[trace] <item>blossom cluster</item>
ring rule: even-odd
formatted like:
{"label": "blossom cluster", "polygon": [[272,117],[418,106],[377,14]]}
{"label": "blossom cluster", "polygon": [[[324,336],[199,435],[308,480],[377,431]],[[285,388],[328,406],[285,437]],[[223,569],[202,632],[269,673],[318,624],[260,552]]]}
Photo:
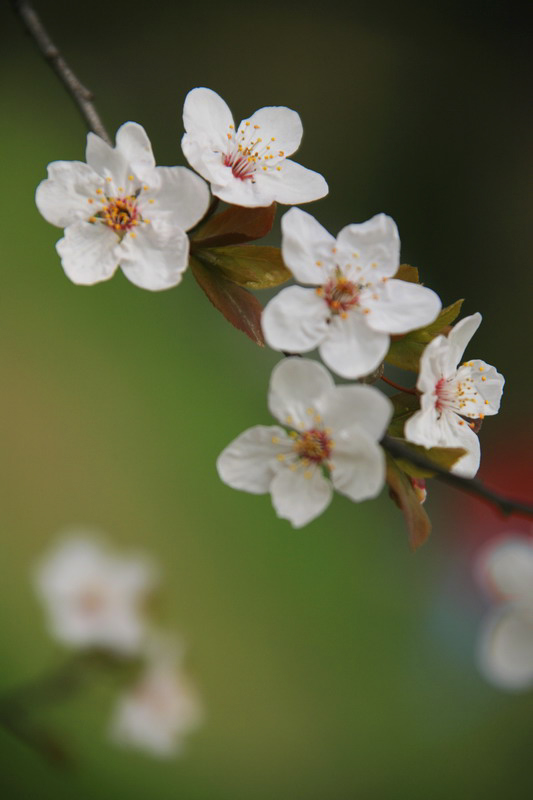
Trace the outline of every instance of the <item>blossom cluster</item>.
{"label": "blossom cluster", "polygon": [[133,664],[135,676],[121,693],[113,711],[109,728],[110,737],[118,744],[139,749],[157,757],[170,757],[181,751],[186,734],[198,725],[202,718],[201,706],[196,692],[183,671],[183,647],[177,638],[151,625],[147,613],[146,605],[158,582],[158,572],[154,564],[141,553],[129,556],[116,554],[94,532],[70,532],[44,558],[35,571],[35,589],[45,611],[50,634],[68,648],[82,654],[100,653],[112,658],[120,665]]}
{"label": "blossom cluster", "polygon": [[[254,493],[271,493],[276,514],[300,528],[327,508],[334,489],[356,502],[378,495],[387,480],[400,506],[423,502],[426,493],[419,476],[386,459],[381,440],[392,433],[407,445],[424,447],[434,459],[442,457],[450,470],[464,477],[474,477],[480,464],[480,448],[477,432],[484,417],[498,413],[504,380],[494,367],[480,360],[462,361],[464,351],[482,319],[478,312],[450,327],[459,310],[443,309],[439,295],[419,282],[416,270],[400,265],[400,237],[394,219],[380,212],[367,221],[346,225],[335,238],[310,214],[293,206],[281,217],[281,259],[274,249],[245,245],[268,232],[275,203],[295,206],[324,198],[329,188],[323,176],[289,159],[300,146],[303,130],[298,112],[282,106],[263,107],[237,125],[225,100],[208,88],[197,88],[188,93],[184,104],[182,150],[191,167],[157,167],[148,136],[139,124],[129,121],[119,128],[114,149],[93,133],[88,136],[86,162],[55,162],[49,165],[48,178],[37,187],[36,204],[46,220],[66,230],[56,246],[66,273],[75,283],[90,284],[109,279],[119,266],[128,279],[141,288],[157,291],[178,286],[188,265],[214,304],[233,324],[288,358],[273,369],[267,404],[279,425],[257,426],[242,433],[221,454],[217,463],[220,478],[232,487]],[[380,380],[386,362],[418,372],[416,386],[390,399],[369,383]],[[258,317],[257,302],[245,289],[278,285],[291,277],[295,282],[271,298],[255,327],[249,320]],[[316,350],[326,366],[300,356]],[[356,382],[336,387],[327,368],[344,380]],[[231,208],[213,217],[219,199]],[[399,468],[402,479],[395,481],[387,475]]]}

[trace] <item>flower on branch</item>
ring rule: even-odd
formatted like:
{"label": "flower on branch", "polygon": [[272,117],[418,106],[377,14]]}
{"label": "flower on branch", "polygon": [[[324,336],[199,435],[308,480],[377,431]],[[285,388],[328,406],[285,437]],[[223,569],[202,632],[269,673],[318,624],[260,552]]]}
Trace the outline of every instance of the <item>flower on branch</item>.
{"label": "flower on branch", "polygon": [[385,477],[385,458],[378,442],[384,433],[392,414],[392,404],[381,392],[369,386],[335,386],[330,374],[322,365],[306,359],[290,358],[278,364],[273,370],[270,382],[268,401],[270,411],[288,431],[279,426],[255,426],[242,433],[218,456],[217,467],[221,479],[233,488],[257,494],[270,492],[277,515],[290,521],[294,528],[302,527],[324,511],[332,499],[333,488],[356,502],[375,497],[383,488]]}
{"label": "flower on branch", "polygon": [[182,749],[185,735],[201,723],[202,711],[197,693],[183,673],[181,666],[182,655],[179,646],[159,636],[148,649],[146,666],[136,683],[119,697],[111,722],[110,735],[117,744],[142,750],[153,756],[167,758],[179,754]]}
{"label": "flower on branch", "polygon": [[324,197],[328,192],[328,185],[321,175],[287,158],[299,148],[303,132],[302,123],[297,112],[282,106],[262,108],[236,126],[229,107],[217,93],[207,88],[196,88],[189,92],[185,100],[183,115],[185,133],[182,139],[182,149],[191,166],[211,184],[212,193],[227,203],[240,206],[255,207],[269,206],[274,202],[290,205],[309,202]]}
{"label": "flower on branch", "polygon": [[452,466],[451,471],[466,478],[474,477],[479,467],[480,459],[480,447],[478,437],[474,431],[477,422],[487,415],[497,415],[505,381],[495,368],[480,360],[471,360],[457,367],[467,346],[482,321],[481,314],[477,313],[460,321],[451,331],[448,336],[440,335],[429,343],[422,354],[417,387],[422,394],[420,399],[421,409],[408,419],[405,425],[405,436],[408,440],[426,447],[461,447],[469,451]]}
{"label": "flower on branch", "polygon": [[484,622],[478,650],[478,658],[481,671],[490,682],[501,688],[512,690],[526,689],[533,686],[533,542],[528,536],[510,535],[503,540],[491,543],[483,550],[477,565],[478,573],[489,594],[496,599],[496,605],[492,608]]}
{"label": "flower on branch", "polygon": [[127,122],[117,130],[115,149],[93,133],[88,133],[86,155],[87,163],[58,161],[48,165],[48,178],[39,185],[36,192],[36,204],[41,214],[52,224],[65,229],[65,235],[56,245],[65,273],[76,284],[91,285],[111,278],[119,265],[129,281],[142,288],[155,291],[171,288],[179,283],[188,264],[189,242],[186,232],[204,216],[209,203],[209,191],[203,180],[186,167],[156,167],[150,142],[144,129],[135,122]]}
{"label": "flower on branch", "polygon": [[437,317],[442,304],[435,292],[418,284],[392,278],[399,268],[400,243],[396,223],[388,216],[380,214],[361,224],[351,224],[342,229],[336,239],[309,214],[299,209],[291,209],[282,218],[282,255],[285,263],[299,282],[318,287],[314,289],[298,286],[286,287],[267,304],[262,317],[263,330],[267,344],[275,350],[297,353],[310,351],[318,347],[322,360],[335,372],[345,378],[353,379],[368,375],[381,364],[389,348],[391,334],[402,334],[430,323]]}
{"label": "flower on branch", "polygon": [[78,648],[102,648],[126,655],[138,653],[147,630],[142,607],[148,594],[156,584],[155,567],[142,556],[118,556],[111,552],[96,538],[79,534],[61,542],[52,553],[47,556],[38,568],[35,578],[36,590],[46,610],[51,634],[66,645]]}

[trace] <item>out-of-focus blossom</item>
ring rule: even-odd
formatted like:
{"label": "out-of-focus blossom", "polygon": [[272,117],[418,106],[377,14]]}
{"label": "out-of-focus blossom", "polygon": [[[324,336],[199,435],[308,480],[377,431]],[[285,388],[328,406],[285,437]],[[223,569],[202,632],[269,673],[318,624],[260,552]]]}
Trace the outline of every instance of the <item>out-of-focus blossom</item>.
{"label": "out-of-focus blossom", "polygon": [[200,87],[189,92],[184,103],[183,118],[185,132],[182,141],[182,149],[191,166],[210,183],[213,194],[226,202],[243,207],[264,207],[276,202],[289,205],[304,203],[319,199],[328,193],[328,185],[321,175],[287,158],[299,148],[303,132],[302,123],[297,112],[282,106],[261,108],[236,128],[230,109],[222,98],[212,90]]}
{"label": "out-of-focus blossom", "polygon": [[385,431],[392,413],[392,405],[386,396],[370,386],[335,386],[331,374],[320,364],[303,358],[288,358],[277,365],[272,372],[268,399],[270,412],[283,424],[291,428],[289,432],[279,426],[255,426],[242,433],[218,456],[217,467],[221,479],[231,487],[256,494],[271,492],[273,505],[279,517],[289,520],[294,528],[302,527],[324,511],[332,499],[333,488],[356,502],[377,496],[383,487],[385,479],[385,461],[383,452],[378,443]]}
{"label": "out-of-focus blossom", "polygon": [[481,322],[482,316],[477,313],[460,321],[447,336],[440,335],[429,343],[422,354],[417,387],[421,393],[421,409],[408,419],[405,426],[405,435],[408,440],[426,447],[462,447],[468,452],[454,464],[451,471],[467,478],[473,477],[479,468],[480,458],[480,446],[478,437],[474,431],[475,423],[463,419],[479,420],[498,413],[504,382],[503,376],[492,366],[480,360],[472,360],[458,365],[468,344]]}
{"label": "out-of-focus blossom", "polygon": [[37,187],[36,203],[39,210],[49,223],[65,229],[65,236],[56,245],[65,273],[74,283],[86,285],[108,280],[119,266],[130,281],[141,288],[157,291],[178,285],[188,264],[189,242],[186,232],[203,217],[209,203],[209,191],[204,181],[185,167],[156,167],[150,142],[144,129],[135,122],[126,122],[117,132],[115,149],[93,133],[88,134],[86,155],[87,163],[59,161],[48,164],[48,178]]}
{"label": "out-of-focus blossom", "polygon": [[111,552],[95,535],[75,534],[60,543],[40,564],[35,576],[36,589],[45,609],[51,634],[65,644],[77,648],[103,648],[125,655],[132,655],[139,651],[146,633],[146,623],[143,611],[144,602],[156,583],[155,567],[142,555],[123,556]]}
{"label": "out-of-focus blossom", "polygon": [[185,736],[200,724],[203,715],[199,699],[196,692],[182,671],[181,663],[182,659],[181,649],[167,639],[157,639],[148,650],[146,666],[137,682],[120,696],[112,718],[110,735],[117,744],[142,750],[156,757],[167,758],[178,754],[183,750]]}
{"label": "out-of-focus blossom", "polygon": [[533,687],[533,540],[525,536],[511,535],[490,544],[482,551],[477,563],[478,576],[495,603],[484,622],[479,643],[478,652],[480,669],[489,681],[499,687],[510,690],[521,690]]}
{"label": "out-of-focus blossom", "polygon": [[353,379],[368,375],[380,365],[389,350],[390,334],[402,334],[430,323],[436,318],[441,308],[441,302],[436,293],[426,287],[394,278],[399,266],[400,242],[396,223],[385,214],[378,214],[366,222],[348,225],[340,231],[336,239],[311,215],[299,209],[292,209],[282,216],[282,248],[283,260],[298,281],[308,286],[293,286],[285,288],[268,303],[262,315],[262,326],[267,344],[275,350],[293,353],[308,352],[318,347],[322,359],[328,367],[344,378]]}

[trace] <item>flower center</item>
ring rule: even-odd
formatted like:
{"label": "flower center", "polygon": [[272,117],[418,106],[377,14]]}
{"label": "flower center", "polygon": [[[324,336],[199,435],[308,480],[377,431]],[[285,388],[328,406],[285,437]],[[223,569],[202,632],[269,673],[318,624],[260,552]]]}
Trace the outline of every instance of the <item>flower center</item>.
{"label": "flower center", "polygon": [[332,314],[345,316],[348,311],[358,304],[361,286],[342,275],[341,271],[337,269],[335,277],[330,280],[316,292],[322,296],[332,312]]}
{"label": "flower center", "polygon": [[138,225],[141,216],[137,207],[137,198],[133,195],[129,195],[122,197],[113,197],[107,198],[108,203],[100,212],[97,216],[106,223],[110,227],[117,232],[125,232]]}
{"label": "flower center", "polygon": [[279,165],[285,156],[284,151],[277,150],[275,145],[276,137],[269,137],[265,142],[259,134],[260,125],[252,125],[250,121],[243,121],[236,133],[232,124],[227,135],[230,150],[222,156],[222,163],[227,167],[231,168],[234,177],[244,181],[249,180],[254,184],[256,171],[266,171],[273,167],[278,173],[283,168]]}
{"label": "flower center", "polygon": [[332,451],[333,443],[329,435],[324,430],[316,429],[311,429],[298,435],[294,442],[293,448],[300,459],[304,459],[315,464],[320,464],[329,459]]}

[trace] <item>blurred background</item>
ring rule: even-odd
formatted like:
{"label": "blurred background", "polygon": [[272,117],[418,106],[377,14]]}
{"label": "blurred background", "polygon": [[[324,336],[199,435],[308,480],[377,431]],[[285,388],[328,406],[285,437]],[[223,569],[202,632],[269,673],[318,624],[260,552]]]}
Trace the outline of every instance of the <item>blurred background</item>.
{"label": "blurred background", "polygon": [[[217,800],[345,800],[363,798],[529,797],[533,791],[530,757],[533,728],[533,694],[504,695],[484,682],[475,666],[476,637],[485,602],[470,573],[478,543],[504,529],[529,531],[524,521],[503,521],[449,489],[431,486],[427,507],[435,525],[431,539],[415,556],[409,552],[401,514],[385,497],[357,506],[337,495],[326,514],[299,532],[274,516],[269,498],[236,493],[218,481],[214,460],[225,445],[250,424],[269,423],[265,392],[277,354],[260,350],[216,313],[189,274],[175,290],[156,294],[138,290],[118,273],[110,282],[87,288],[72,285],[64,275],[53,245],[62,233],[42,220],[33,203],[34,190],[52,160],[84,159],[85,129],[76,109],[5,3],[1,12],[2,290],[0,294],[0,496],[1,520],[0,691],[6,691],[60,664],[65,653],[49,638],[31,584],[31,568],[66,526],[85,524],[103,529],[116,547],[142,547],[163,565],[164,579],[157,612],[188,641],[188,670],[202,693],[208,717],[202,729],[189,738],[185,757],[165,764],[111,747],[105,737],[111,690],[103,685],[46,714],[77,748],[81,766],[69,774],[58,773],[0,729],[0,783],[4,797]],[[288,105],[302,115],[305,133],[297,161],[326,175],[331,195],[305,207],[333,232],[383,210],[394,217],[401,231],[403,260],[414,265],[447,304],[465,296],[464,314],[480,311],[485,319],[468,354],[494,364],[507,378],[501,415],[483,425],[481,473],[493,485],[526,496],[531,487],[529,393],[531,223],[530,85],[526,22],[514,2],[463,0],[337,4],[281,3],[137,3],[101,6],[50,1],[34,3],[55,42],[94,97],[110,132],[130,118],[146,126],[159,165],[185,164],[180,148],[182,103],[189,88],[203,84],[222,94],[238,120],[264,105]]]}

